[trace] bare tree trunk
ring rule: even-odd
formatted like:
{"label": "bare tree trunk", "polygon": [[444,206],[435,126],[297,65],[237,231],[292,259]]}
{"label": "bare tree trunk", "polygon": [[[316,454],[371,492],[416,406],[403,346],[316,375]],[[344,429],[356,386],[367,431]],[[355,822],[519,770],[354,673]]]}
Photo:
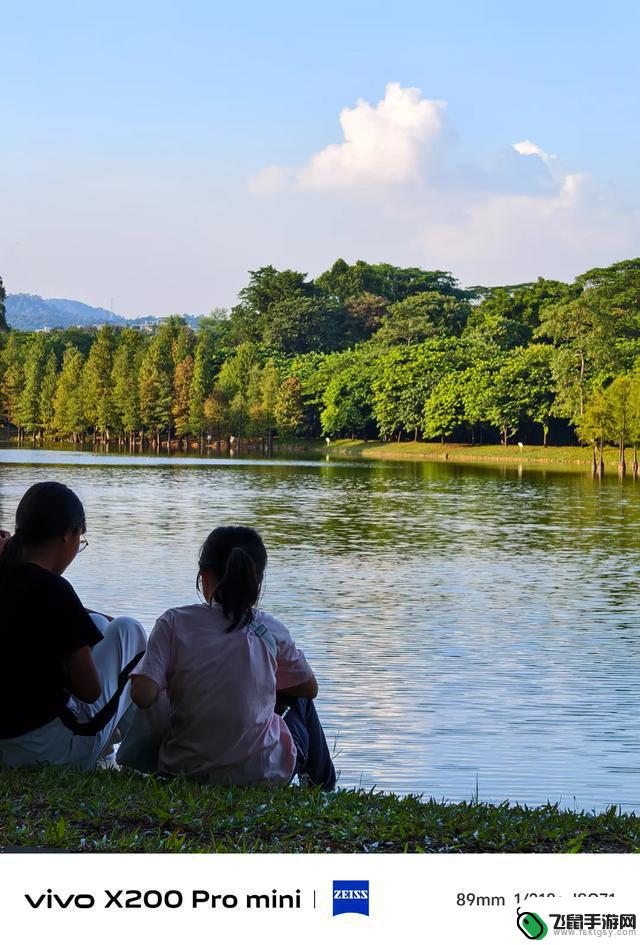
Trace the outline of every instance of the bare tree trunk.
{"label": "bare tree trunk", "polygon": [[637,477],[638,471],[637,448],[637,444],[634,444],[633,458],[632,467],[632,471],[634,479]]}
{"label": "bare tree trunk", "polygon": [[599,478],[602,478],[604,472],[603,449],[603,439],[601,438],[599,442],[599,453],[598,470],[598,474]]}
{"label": "bare tree trunk", "polygon": [[619,474],[620,478],[624,478],[626,472],[625,449],[625,443],[624,434],[622,434],[620,438],[620,447],[618,469]]}

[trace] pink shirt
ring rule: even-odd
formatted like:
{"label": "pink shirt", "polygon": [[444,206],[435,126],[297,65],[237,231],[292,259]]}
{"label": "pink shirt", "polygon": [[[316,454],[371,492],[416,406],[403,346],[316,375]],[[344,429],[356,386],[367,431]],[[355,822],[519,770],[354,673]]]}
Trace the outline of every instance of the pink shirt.
{"label": "pink shirt", "polygon": [[276,690],[295,686],[311,678],[312,672],[301,650],[297,648],[285,626],[271,615],[258,610],[251,624],[226,632],[229,622],[218,603],[191,605],[170,609],[158,619],[149,638],[147,650],[134,675],[148,676],[162,689],[166,689],[171,705],[170,724],[159,751],[159,770],[171,773],[187,773],[197,775],[213,783],[241,784],[265,781],[280,783],[289,781],[295,769],[296,749],[286,724],[274,711]]}

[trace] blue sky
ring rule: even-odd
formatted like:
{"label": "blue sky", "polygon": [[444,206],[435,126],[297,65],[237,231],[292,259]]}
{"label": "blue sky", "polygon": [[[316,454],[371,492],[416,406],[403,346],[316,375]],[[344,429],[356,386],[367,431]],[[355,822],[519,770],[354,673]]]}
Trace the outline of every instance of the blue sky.
{"label": "blue sky", "polygon": [[640,190],[638,181],[640,68],[636,48],[640,25],[640,6],[633,2],[503,2],[289,3],[113,2],[109,4],[4,2],[0,62],[0,271],[8,290],[77,298],[129,314],[174,311],[197,312],[232,303],[250,268],[269,263],[318,273],[339,255],[450,269],[465,283],[515,281],[545,275],[569,278],[585,268],[638,254]]}

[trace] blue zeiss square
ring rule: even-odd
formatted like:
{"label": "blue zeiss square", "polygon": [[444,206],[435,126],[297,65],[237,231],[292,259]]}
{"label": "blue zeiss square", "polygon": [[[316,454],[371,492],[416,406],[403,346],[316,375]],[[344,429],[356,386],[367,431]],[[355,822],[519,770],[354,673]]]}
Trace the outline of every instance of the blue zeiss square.
{"label": "blue zeiss square", "polygon": [[351,912],[369,916],[369,881],[337,881],[333,880],[333,916]]}

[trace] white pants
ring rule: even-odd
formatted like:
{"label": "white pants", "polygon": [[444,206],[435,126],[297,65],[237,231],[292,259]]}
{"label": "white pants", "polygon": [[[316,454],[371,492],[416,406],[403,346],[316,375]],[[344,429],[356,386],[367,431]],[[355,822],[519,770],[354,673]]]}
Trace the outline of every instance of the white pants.
{"label": "white pants", "polygon": [[[86,770],[92,769],[106,746],[113,742],[114,729],[119,725],[121,730],[126,729],[128,719],[123,717],[131,706],[130,687],[128,682],[119,698],[115,714],[96,735],[76,735],[57,718],[40,728],[11,739],[0,739],[0,763],[10,767],[27,766],[43,763],[69,766]],[[146,649],[146,635],[141,625],[130,617],[119,617],[110,622],[103,616],[92,613],[92,619],[105,638],[91,650],[103,689],[96,703],[90,704],[70,698],[69,707],[80,723],[89,721],[116,693],[120,674],[136,655]]]}

